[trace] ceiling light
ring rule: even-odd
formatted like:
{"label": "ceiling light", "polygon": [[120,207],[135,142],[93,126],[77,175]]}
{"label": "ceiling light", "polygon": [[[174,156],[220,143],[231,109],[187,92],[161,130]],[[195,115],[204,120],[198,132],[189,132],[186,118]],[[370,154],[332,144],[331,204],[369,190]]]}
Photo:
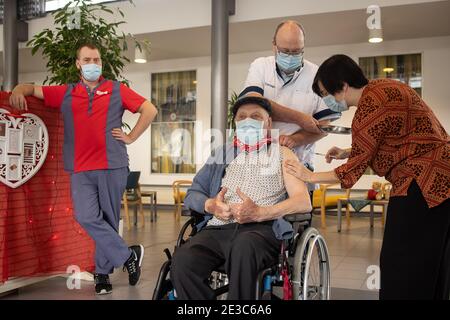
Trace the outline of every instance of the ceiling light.
{"label": "ceiling light", "polygon": [[371,43],[379,43],[383,41],[383,33],[381,28],[379,29],[373,28],[375,29],[369,29],[369,40],[367,40]]}
{"label": "ceiling light", "polygon": [[134,58],[135,63],[140,63],[140,64],[148,62],[147,61],[147,59],[145,50],[141,50],[139,47],[136,47],[135,50],[135,60]]}

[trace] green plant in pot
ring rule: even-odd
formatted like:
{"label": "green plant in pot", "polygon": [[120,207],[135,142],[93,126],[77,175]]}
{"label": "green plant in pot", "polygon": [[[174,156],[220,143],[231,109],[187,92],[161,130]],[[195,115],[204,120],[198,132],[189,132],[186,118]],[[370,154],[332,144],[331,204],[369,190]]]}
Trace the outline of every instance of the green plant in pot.
{"label": "green plant in pot", "polygon": [[[101,4],[92,4],[90,0],[75,0],[69,2],[62,8],[53,12],[54,24],[54,29],[47,28],[37,34],[26,44],[32,48],[32,55],[41,52],[46,61],[46,66],[49,74],[44,81],[44,84],[54,85],[79,82],[80,76],[75,64],[77,48],[82,44],[91,43],[98,47],[102,58],[102,73],[105,78],[119,81],[128,84],[127,80],[121,74],[124,67],[131,60],[124,54],[128,49],[127,41],[132,41],[133,45],[150,53],[150,44],[147,40],[139,41],[131,34],[126,34],[118,28],[126,22],[122,20],[115,21],[115,17],[125,18],[124,13],[118,8],[114,8]],[[129,126],[124,123],[124,127],[130,130]],[[133,4],[132,0],[128,1]]]}
{"label": "green plant in pot", "polygon": [[227,128],[229,131],[228,140],[231,141],[234,135],[235,125],[234,121],[233,120],[233,115],[232,110],[234,105],[238,99],[239,98],[238,94],[234,91],[233,91],[229,100],[228,101],[227,123]]}

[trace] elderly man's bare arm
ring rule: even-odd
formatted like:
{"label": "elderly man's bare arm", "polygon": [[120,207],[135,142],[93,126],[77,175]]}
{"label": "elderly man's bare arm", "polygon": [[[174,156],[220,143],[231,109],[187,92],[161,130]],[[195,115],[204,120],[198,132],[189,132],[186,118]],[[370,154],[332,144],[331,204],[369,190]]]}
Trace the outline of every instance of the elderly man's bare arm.
{"label": "elderly man's bare arm", "polygon": [[[293,176],[287,173],[285,168],[283,165],[283,176],[284,182],[288,195],[287,199],[273,206],[263,207],[263,214],[262,212],[263,220],[261,221],[270,220],[282,217],[289,214],[310,212],[312,209],[310,198],[306,184],[298,179],[292,179]],[[296,155],[290,150],[284,147],[280,147],[280,150],[283,154],[284,160],[293,159],[297,159]]]}

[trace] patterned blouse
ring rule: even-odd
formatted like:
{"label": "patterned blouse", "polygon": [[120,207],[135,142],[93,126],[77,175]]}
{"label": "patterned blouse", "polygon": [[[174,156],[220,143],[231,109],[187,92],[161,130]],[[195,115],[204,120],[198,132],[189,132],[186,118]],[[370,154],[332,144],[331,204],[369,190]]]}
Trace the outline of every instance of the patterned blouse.
{"label": "patterned blouse", "polygon": [[387,79],[379,79],[370,82],[363,91],[359,104],[352,123],[352,148],[350,156],[346,163],[335,169],[343,188],[351,188],[364,173],[369,165],[377,175],[384,176],[393,186],[391,196],[405,196],[411,181],[416,180],[429,207],[435,207],[450,197],[450,141],[447,133],[433,112],[414,90],[408,86],[398,81]]}

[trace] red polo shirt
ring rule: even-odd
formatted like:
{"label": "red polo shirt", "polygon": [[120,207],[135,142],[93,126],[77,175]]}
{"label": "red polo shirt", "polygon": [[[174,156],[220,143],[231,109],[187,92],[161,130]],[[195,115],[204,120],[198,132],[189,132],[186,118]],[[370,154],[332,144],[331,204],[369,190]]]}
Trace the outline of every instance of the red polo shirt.
{"label": "red polo shirt", "polygon": [[71,92],[68,92],[69,85],[47,86],[42,87],[45,105],[54,108],[59,108],[63,112],[65,128],[64,160],[66,170],[76,172],[94,170],[119,168],[128,165],[128,158],[124,143],[113,138],[111,132],[112,128],[121,128],[122,116],[125,109],[135,114],[146,99],[123,84],[101,78],[98,86],[91,91],[85,84],[81,81],[74,86]]}

